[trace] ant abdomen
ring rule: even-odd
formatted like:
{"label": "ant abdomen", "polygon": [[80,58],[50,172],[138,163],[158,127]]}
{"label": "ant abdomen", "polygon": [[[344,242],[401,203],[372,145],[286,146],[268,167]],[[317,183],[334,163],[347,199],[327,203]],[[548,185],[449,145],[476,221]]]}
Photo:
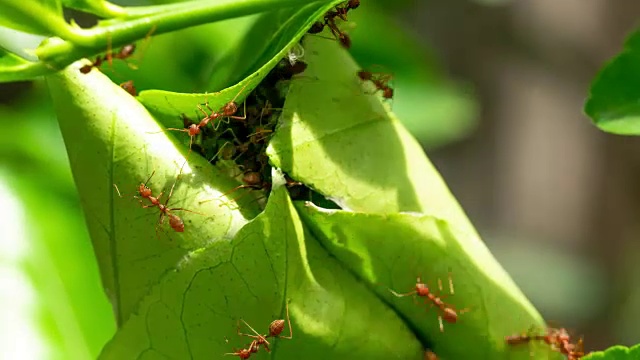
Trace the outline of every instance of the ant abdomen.
{"label": "ant abdomen", "polygon": [[169,214],[169,223],[172,228],[177,232],[184,232],[184,224],[183,220],[179,217],[175,215],[171,214]]}
{"label": "ant abdomen", "polygon": [[442,316],[444,320],[450,323],[456,323],[458,318],[456,311],[448,307],[445,307],[442,311]]}
{"label": "ant abdomen", "polygon": [[271,322],[269,326],[269,330],[270,336],[277,336],[281,334],[284,329],[284,325],[285,323],[283,319],[279,319]]}

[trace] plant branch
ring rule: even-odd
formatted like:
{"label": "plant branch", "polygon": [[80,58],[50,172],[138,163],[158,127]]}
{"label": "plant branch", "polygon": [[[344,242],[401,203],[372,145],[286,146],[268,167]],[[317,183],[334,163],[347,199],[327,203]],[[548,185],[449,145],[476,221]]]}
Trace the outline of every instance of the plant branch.
{"label": "plant branch", "polygon": [[48,63],[55,68],[62,68],[82,57],[104,52],[109,41],[116,47],[144,38],[155,25],[154,35],[156,35],[204,24],[304,4],[310,3],[297,0],[228,0],[224,2],[217,0],[188,1],[190,2],[155,6],[131,8],[126,9],[126,15],[118,23],[87,29],[76,28],[72,37],[68,41],[46,44],[35,50],[36,55],[43,61]]}

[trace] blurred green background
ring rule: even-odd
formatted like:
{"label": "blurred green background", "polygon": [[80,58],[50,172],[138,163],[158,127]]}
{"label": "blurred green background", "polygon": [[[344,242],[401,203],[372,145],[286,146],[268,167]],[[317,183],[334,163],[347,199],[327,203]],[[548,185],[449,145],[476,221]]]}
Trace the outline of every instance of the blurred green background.
{"label": "blurred green background", "polygon": [[[640,286],[640,267],[635,266],[640,257],[638,217],[640,213],[640,140],[601,134],[580,112],[589,84],[604,61],[620,50],[624,37],[634,26],[640,3],[622,0],[537,0],[501,1],[496,0],[406,1],[362,0],[362,6],[349,15],[350,22],[344,25],[353,39],[352,55],[366,68],[382,68],[394,75],[395,99],[390,103],[397,115],[421,142],[480,231],[486,243],[547,320],[585,336],[588,351],[616,344],[632,345],[640,341]],[[44,81],[0,84],[0,317],[0,359],[94,359],[116,328],[103,290],[65,151]],[[142,44],[133,62],[140,68],[135,71],[120,63],[104,70],[118,83],[134,78],[138,90],[155,88],[182,91],[216,90],[230,81],[210,76],[232,59],[228,44],[240,39],[254,18],[243,18],[154,37]],[[3,30],[0,39],[24,47],[31,40]],[[75,13],[79,22],[87,21]]]}

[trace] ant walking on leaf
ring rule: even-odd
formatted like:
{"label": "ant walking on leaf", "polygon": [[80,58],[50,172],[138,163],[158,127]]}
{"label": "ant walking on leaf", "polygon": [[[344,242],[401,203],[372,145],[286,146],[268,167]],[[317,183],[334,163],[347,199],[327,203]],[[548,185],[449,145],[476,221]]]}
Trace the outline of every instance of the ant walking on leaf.
{"label": "ant walking on leaf", "polygon": [[389,82],[391,81],[393,76],[389,74],[379,73],[374,73],[369,71],[363,70],[359,70],[356,75],[363,81],[371,81],[376,88],[374,92],[381,91],[384,99],[392,99],[394,95],[394,89],[389,86]]}
{"label": "ant walking on leaf", "polygon": [[324,17],[324,22],[318,21],[314,23],[308,32],[311,34],[315,34],[319,33],[327,26],[336,39],[340,42],[343,47],[349,49],[351,46],[351,40],[349,36],[339,29],[335,21],[337,17],[344,21],[347,21],[347,15],[348,11],[357,8],[360,4],[360,0],[350,0],[341,4],[337,5],[334,9],[327,12]]}
{"label": "ant walking on leaf", "polygon": [[[124,45],[118,52],[112,54],[111,43],[111,38],[109,34],[107,49],[107,53],[104,55],[98,55],[95,60],[95,61],[90,64],[85,65],[80,68],[80,72],[83,74],[88,74],[94,68],[98,68],[106,61],[111,67],[113,59],[125,60],[131,57],[134,53],[136,49],[136,44],[134,43]],[[147,41],[156,29],[155,24],[150,30],[145,37],[145,41]],[[133,70],[138,68],[132,64],[128,64]]]}
{"label": "ant walking on leaf", "polygon": [[[138,186],[138,196],[134,196],[134,198],[138,199],[143,208],[148,208],[157,207],[160,212],[158,222],[156,226],[156,235],[159,239],[158,229],[164,222],[165,216],[169,218],[169,224],[172,229],[177,232],[184,232],[184,222],[179,216],[172,213],[175,211],[185,211],[201,215],[205,214],[182,208],[171,208],[167,205],[171,198],[178,179],[181,176],[184,164],[171,187],[170,191],[164,203],[160,201],[164,192],[161,192],[157,197],[153,196],[151,188],[147,185],[155,173],[155,169],[146,181]],[[122,196],[116,184],[112,184],[121,198]],[[144,201],[145,198],[148,202],[146,205]]]}
{"label": "ant walking on leaf", "polygon": [[213,120],[212,127],[217,131],[217,125],[215,124],[215,120],[223,118],[230,118],[240,120],[246,119],[246,107],[244,116],[237,116],[235,115],[239,108],[239,106],[235,101],[249,84],[250,83],[246,83],[233,99],[224,105],[219,110],[215,111],[208,106],[208,101],[204,103],[205,107],[212,113],[207,113],[199,104],[197,107],[204,115],[204,116],[199,123],[194,123],[187,127],[182,129],[174,128],[167,128],[166,131],[175,131],[186,132],[190,137],[189,150],[190,152],[193,143],[194,137],[200,134],[201,129],[203,128]]}
{"label": "ant walking on leaf", "polygon": [[571,341],[571,338],[566,329],[562,328],[558,329],[548,327],[545,334],[534,334],[535,328],[534,326],[526,333],[516,335],[506,336],[505,341],[510,345],[518,345],[528,343],[535,341],[540,341],[544,342],[554,350],[566,355],[568,360],[576,360],[581,359],[585,354],[583,340],[581,337],[574,345]]}
{"label": "ant walking on leaf", "polygon": [[240,336],[246,336],[254,339],[249,345],[247,349],[234,350],[234,353],[227,353],[224,355],[233,355],[238,356],[242,359],[248,359],[252,353],[258,352],[261,345],[267,352],[270,352],[268,337],[287,339],[292,339],[292,329],[289,315],[288,302],[286,304],[286,318],[290,332],[288,336],[281,335],[284,329],[285,324],[285,320],[279,319],[272,321],[269,326],[269,334],[265,335],[261,335],[246,322],[242,318],[241,320],[254,334],[248,334],[240,332],[240,320],[237,325],[237,334]]}
{"label": "ant walking on leaf", "polygon": [[[431,306],[435,306],[438,308],[439,312],[438,318],[440,331],[444,333],[443,319],[450,323],[456,323],[458,319],[458,315],[470,311],[468,308],[456,311],[455,307],[446,303],[441,299],[445,296],[438,296],[432,292],[426,284],[422,282],[420,277],[418,277],[415,286],[415,290],[405,293],[399,293],[391,289],[388,290],[396,297],[403,297],[416,295],[419,297],[423,297],[432,303]],[[453,284],[451,274],[449,274],[449,279],[450,295],[454,294]],[[442,291],[442,283],[440,279],[438,279],[439,290]]]}

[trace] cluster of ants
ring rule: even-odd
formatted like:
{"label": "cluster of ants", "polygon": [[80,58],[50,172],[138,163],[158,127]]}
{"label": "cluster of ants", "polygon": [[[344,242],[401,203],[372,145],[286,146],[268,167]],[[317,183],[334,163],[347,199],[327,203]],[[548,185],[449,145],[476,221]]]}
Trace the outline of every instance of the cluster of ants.
{"label": "cluster of ants", "polygon": [[[241,89],[232,100],[217,109],[211,108],[207,102],[197,106],[198,121],[191,120],[186,114],[180,114],[184,128],[169,128],[164,131],[177,131],[186,133],[189,137],[189,154],[193,150],[209,160],[210,164],[231,169],[232,175],[243,183],[222,195],[226,196],[242,188],[269,192],[271,188],[271,169],[265,152],[269,139],[275,129],[277,117],[273,115],[284,105],[284,99],[278,85],[282,81],[290,80],[294,75],[302,73],[308,67],[302,60],[288,61],[283,60],[267,75],[258,88],[247,96],[243,104],[243,113],[239,114],[241,107],[236,101],[248,84]],[[173,192],[173,186],[164,204],[152,196],[147,182],[139,185],[139,196],[151,202],[143,207],[157,207],[160,212],[159,226],[163,223],[164,217],[168,217],[170,225],[176,231],[181,233],[185,226],[173,226],[183,221],[171,211],[191,211],[183,208],[169,208],[168,203]],[[391,98],[394,92],[387,84],[391,78],[389,75],[361,70],[356,75],[363,81],[371,81],[378,90],[382,91],[384,98]],[[88,73],[93,68],[115,59],[125,60],[132,55],[136,45],[125,45],[117,53],[98,56],[94,62],[81,68],[81,73]],[[346,19],[346,12],[359,6],[359,1],[352,0],[337,6],[325,15],[323,24],[336,29],[335,18]],[[293,199],[310,199],[316,194],[304,185],[285,176],[287,187]],[[131,80],[120,85],[134,96],[136,90]]]}
{"label": "cluster of ants", "polygon": [[582,337],[575,344],[571,342],[571,338],[566,329],[562,328],[560,329],[548,328],[545,334],[534,334],[534,327],[527,333],[508,336],[505,337],[505,341],[510,345],[514,345],[525,344],[536,341],[544,342],[554,350],[566,355],[568,360],[577,360],[585,356]]}
{"label": "cluster of ants", "polygon": [[335,37],[343,47],[349,49],[351,46],[351,40],[349,36],[341,30],[339,28],[336,23],[336,18],[339,18],[343,21],[348,21],[347,16],[348,11],[357,8],[360,4],[360,0],[350,0],[346,2],[338,5],[334,9],[327,12],[324,16],[324,21],[318,21],[314,23],[308,32],[311,34],[316,34],[322,32],[325,26],[327,26]]}

